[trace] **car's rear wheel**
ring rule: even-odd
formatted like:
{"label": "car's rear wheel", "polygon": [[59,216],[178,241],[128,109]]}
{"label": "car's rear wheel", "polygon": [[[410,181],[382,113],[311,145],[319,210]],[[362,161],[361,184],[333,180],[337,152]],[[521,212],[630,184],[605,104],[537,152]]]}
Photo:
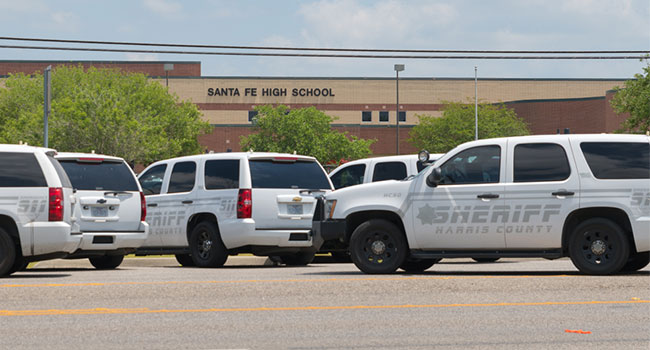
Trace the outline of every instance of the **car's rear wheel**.
{"label": "car's rear wheel", "polygon": [[279,256],[280,262],[285,264],[289,266],[304,266],[310,264],[314,260],[315,254],[314,252],[300,252],[295,254],[285,255]]}
{"label": "car's rear wheel", "polygon": [[122,262],[124,258],[124,255],[107,255],[105,256],[93,257],[89,258],[90,263],[96,268],[102,270],[114,269],[118,267]]}
{"label": "car's rear wheel", "polygon": [[199,267],[219,267],[224,265],[228,257],[228,253],[220,237],[216,224],[208,221],[203,221],[196,226],[192,231],[189,241],[191,254],[191,257],[195,265]]}
{"label": "car's rear wheel", "polygon": [[382,274],[393,273],[405,261],[408,251],[408,245],[403,233],[397,226],[387,220],[379,219],[373,219],[363,223],[356,228],[352,234],[349,247],[352,261],[361,271],[371,274]]}
{"label": "car's rear wheel", "polygon": [[629,271],[627,272],[637,271],[647,266],[650,262],[650,252],[644,252],[640,253],[636,253],[630,256],[626,264],[623,266],[622,271]]}
{"label": "car's rear wheel", "polygon": [[14,264],[9,272],[10,274],[15,272],[22,271],[26,270],[29,263],[28,261],[21,256],[17,256],[16,255]]}
{"label": "car's rear wheel", "polygon": [[6,231],[2,228],[0,228],[0,276],[8,275],[12,273],[12,269],[15,263],[16,253],[16,247],[14,242]]}
{"label": "car's rear wheel", "polygon": [[471,258],[475,261],[479,263],[492,263],[497,261],[501,258]]}
{"label": "car's rear wheel", "polygon": [[408,259],[402,263],[399,268],[407,272],[422,272],[430,268],[435,264],[439,262],[442,259],[416,259],[410,260]]}
{"label": "car's rear wheel", "polygon": [[192,267],[196,266],[193,260],[192,259],[190,254],[176,254],[175,257],[177,261],[181,266],[186,267]]}
{"label": "car's rear wheel", "polygon": [[627,262],[629,257],[629,242],[623,230],[617,224],[610,220],[602,218],[594,218],[585,221],[576,227],[573,232],[569,244],[569,252],[572,262],[581,272],[592,275],[602,275],[613,274],[619,272]]}

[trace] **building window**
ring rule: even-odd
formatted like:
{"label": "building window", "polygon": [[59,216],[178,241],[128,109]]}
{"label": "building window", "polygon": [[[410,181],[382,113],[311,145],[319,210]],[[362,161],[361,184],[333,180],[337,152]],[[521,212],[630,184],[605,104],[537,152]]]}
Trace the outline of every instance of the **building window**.
{"label": "building window", "polygon": [[248,121],[251,122],[252,122],[254,118],[258,115],[258,111],[248,111]]}
{"label": "building window", "polygon": [[362,111],[362,122],[371,122],[372,120],[372,112],[370,111]]}
{"label": "building window", "polygon": [[402,122],[406,122],[406,112],[404,111],[399,111],[398,116],[399,114],[399,121]]}
{"label": "building window", "polygon": [[389,112],[387,111],[380,111],[379,114],[379,121],[382,122],[388,122],[389,120]]}

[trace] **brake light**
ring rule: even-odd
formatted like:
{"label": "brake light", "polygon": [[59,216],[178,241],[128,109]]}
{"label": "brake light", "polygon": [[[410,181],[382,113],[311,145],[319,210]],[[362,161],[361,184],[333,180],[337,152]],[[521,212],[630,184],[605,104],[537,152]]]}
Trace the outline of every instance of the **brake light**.
{"label": "brake light", "polygon": [[48,221],[63,221],[63,204],[64,206],[63,197],[63,192],[62,188],[49,188],[48,205]]}
{"label": "brake light", "polygon": [[97,158],[83,157],[77,159],[77,162],[96,163],[101,163],[105,160],[102,158]]}
{"label": "brake light", "polygon": [[238,194],[237,211],[237,218],[252,218],[252,189],[240,189]]}
{"label": "brake light", "polygon": [[138,192],[140,193],[141,207],[141,214],[140,221],[146,221],[146,201],[143,192]]}

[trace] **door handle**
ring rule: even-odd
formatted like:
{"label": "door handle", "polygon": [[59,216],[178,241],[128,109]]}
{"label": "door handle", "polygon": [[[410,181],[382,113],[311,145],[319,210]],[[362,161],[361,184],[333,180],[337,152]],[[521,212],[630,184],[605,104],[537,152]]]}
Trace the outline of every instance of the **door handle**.
{"label": "door handle", "polygon": [[499,194],[487,193],[485,194],[483,194],[477,195],[477,198],[482,199],[495,199],[499,198]]}
{"label": "door handle", "polygon": [[148,202],[147,207],[156,207],[159,205],[156,203],[149,203]]}
{"label": "door handle", "polygon": [[180,203],[184,204],[191,204],[194,202],[191,200],[185,200]]}
{"label": "door handle", "polygon": [[557,192],[552,192],[552,195],[555,196],[571,196],[575,195],[575,193],[570,191],[555,191]]}

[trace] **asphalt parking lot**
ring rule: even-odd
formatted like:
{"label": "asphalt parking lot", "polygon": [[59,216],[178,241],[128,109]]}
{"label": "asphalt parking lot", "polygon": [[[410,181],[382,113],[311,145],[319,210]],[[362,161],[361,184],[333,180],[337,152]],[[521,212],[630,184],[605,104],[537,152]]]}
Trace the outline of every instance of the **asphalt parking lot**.
{"label": "asphalt parking lot", "polygon": [[273,266],[264,258],[238,257],[229,259],[228,266],[218,269],[181,268],[173,258],[131,258],[114,271],[96,271],[85,261],[48,261],[0,280],[0,348],[113,348],[278,349],[483,349],[487,348],[512,349],[648,349],[650,345],[650,267],[633,274],[612,276],[580,276],[569,260],[505,259],[496,263],[480,264],[467,259],[446,259],[422,274],[364,275],[354,265],[317,263],[301,268]]}

